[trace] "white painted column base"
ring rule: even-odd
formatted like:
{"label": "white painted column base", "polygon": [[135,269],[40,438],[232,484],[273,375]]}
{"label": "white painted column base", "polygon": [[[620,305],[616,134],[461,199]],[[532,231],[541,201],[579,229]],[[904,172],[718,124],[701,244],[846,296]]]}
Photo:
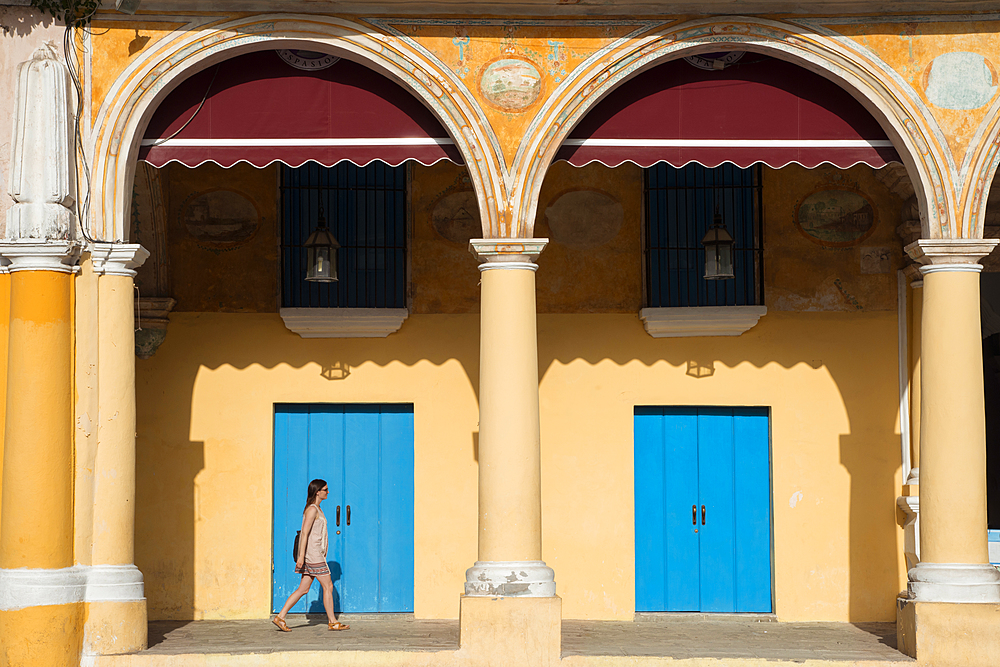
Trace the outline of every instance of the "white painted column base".
{"label": "white painted column base", "polygon": [[1000,571],[988,564],[945,564],[920,562],[908,572],[908,598],[923,602],[976,603],[1000,604]]}
{"label": "white painted column base", "polygon": [[137,601],[144,600],[143,576],[135,565],[105,565],[89,566],[77,565],[69,568],[53,569],[0,569],[0,611],[12,611],[30,607],[68,604],[76,602]]}
{"label": "white painted column base", "polygon": [[553,569],[547,566],[544,561],[476,561],[475,565],[466,571],[465,595],[469,596],[492,597],[551,597],[556,595],[556,588]]}

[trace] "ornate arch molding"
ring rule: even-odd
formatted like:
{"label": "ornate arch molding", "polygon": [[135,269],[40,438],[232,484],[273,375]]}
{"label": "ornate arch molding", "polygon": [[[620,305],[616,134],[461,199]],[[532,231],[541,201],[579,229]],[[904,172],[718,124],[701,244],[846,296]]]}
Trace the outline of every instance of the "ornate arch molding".
{"label": "ornate arch molding", "polygon": [[485,229],[498,228],[498,208],[509,200],[502,176],[502,161],[490,147],[496,144],[491,128],[475,101],[462,94],[464,88],[452,72],[434,66],[433,60],[393,36],[377,32],[372,26],[334,17],[274,14],[252,16],[213,24],[181,28],[124,71],[112,85],[95,120],[93,151],[93,212],[89,224],[93,237],[127,242],[131,189],[141,135],[157,106],[172,88],[187,76],[219,62],[250,51],[275,48],[299,48],[329,51],[357,61],[395,80],[414,93],[435,113],[463,156],[476,192]]}
{"label": "ornate arch molding", "polygon": [[960,230],[965,238],[983,238],[984,234],[986,208],[988,195],[1000,164],[1000,97],[990,107],[983,122],[971,141],[963,172],[966,177],[961,198],[963,216]]}
{"label": "ornate arch molding", "polygon": [[542,180],[560,145],[581,118],[621,83],[664,61],[694,54],[731,49],[749,50],[788,60],[838,83],[863,104],[879,122],[896,147],[917,190],[925,238],[956,238],[959,230],[954,184],[955,170],[943,136],[926,107],[910,87],[873,54],[843,38],[838,39],[814,29],[784,22],[746,17],[706,18],[661,27],[614,51],[598,53],[578,68],[545,103],[527,132],[515,158],[513,172],[520,176],[511,189],[519,236],[530,237]]}

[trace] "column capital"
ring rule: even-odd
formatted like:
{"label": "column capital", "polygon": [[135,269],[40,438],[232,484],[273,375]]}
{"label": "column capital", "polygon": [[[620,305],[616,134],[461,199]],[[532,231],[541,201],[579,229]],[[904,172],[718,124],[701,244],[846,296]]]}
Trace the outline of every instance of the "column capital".
{"label": "column capital", "polygon": [[138,244],[121,244],[100,242],[92,244],[90,251],[95,275],[115,275],[133,277],[137,274],[135,269],[139,268],[150,255],[149,251]]}
{"label": "column capital", "polygon": [[924,265],[976,265],[981,258],[989,255],[1000,241],[1000,239],[919,239],[903,248],[912,259]]}
{"label": "column capital", "polygon": [[10,241],[0,243],[0,263],[4,263],[3,272],[13,272],[29,270],[35,271],[42,270],[70,273],[75,273],[80,269],[77,265],[82,248],[81,244],[74,240],[51,240],[49,241]]}
{"label": "column capital", "polygon": [[507,268],[518,268],[534,270],[534,262],[548,243],[548,238],[498,238],[496,239],[471,239],[469,243],[469,250],[477,259],[483,263],[479,270],[489,268],[506,268],[502,265],[511,265]]}

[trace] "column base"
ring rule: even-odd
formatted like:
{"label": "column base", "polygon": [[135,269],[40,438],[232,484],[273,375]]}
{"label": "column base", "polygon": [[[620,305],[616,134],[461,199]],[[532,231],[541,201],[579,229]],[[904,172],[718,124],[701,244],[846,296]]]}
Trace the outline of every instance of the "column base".
{"label": "column base", "polygon": [[525,598],[462,596],[460,603],[460,654],[464,654],[470,665],[490,667],[520,667],[527,665],[542,667],[556,666],[560,663],[561,641],[561,600],[558,596]]}
{"label": "column base", "polygon": [[908,571],[908,598],[918,602],[970,603],[983,603],[1000,604],[1000,571],[988,564],[946,564],[921,562]]}
{"label": "column base", "polygon": [[86,607],[86,621],[84,626],[83,655],[115,655],[140,651],[147,648],[148,635],[147,608],[146,599],[140,600],[87,602]]}
{"label": "column base", "polygon": [[477,561],[474,566],[466,571],[465,595],[487,597],[555,597],[556,589],[553,570],[547,566],[544,561]]}
{"label": "column base", "polygon": [[962,665],[968,667],[994,667],[1000,663],[1000,633],[996,632],[1000,624],[1000,604],[991,604],[922,602],[901,597],[897,601],[897,644],[900,651],[916,659],[923,665]]}

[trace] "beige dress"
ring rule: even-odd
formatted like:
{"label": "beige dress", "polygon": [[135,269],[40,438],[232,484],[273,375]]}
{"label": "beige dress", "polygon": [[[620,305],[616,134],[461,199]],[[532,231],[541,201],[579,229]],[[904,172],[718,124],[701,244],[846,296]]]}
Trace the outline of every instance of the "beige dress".
{"label": "beige dress", "polygon": [[295,568],[297,573],[315,576],[331,573],[326,559],[328,547],[328,540],[327,521],[323,512],[317,504],[317,515],[313,523],[306,541],[305,559],[304,568]]}

